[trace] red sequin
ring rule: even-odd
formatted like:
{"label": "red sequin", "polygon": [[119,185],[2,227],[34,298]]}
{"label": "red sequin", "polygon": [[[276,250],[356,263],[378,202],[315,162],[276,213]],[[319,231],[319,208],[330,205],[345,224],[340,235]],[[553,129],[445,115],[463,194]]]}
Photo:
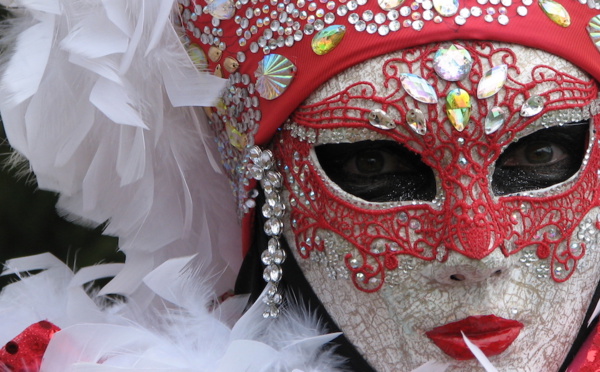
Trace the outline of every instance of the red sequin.
{"label": "red sequin", "polygon": [[7,372],[37,372],[40,368],[43,356],[53,335],[61,329],[47,321],[41,321],[28,327],[20,334],[6,344],[0,351],[0,369]]}

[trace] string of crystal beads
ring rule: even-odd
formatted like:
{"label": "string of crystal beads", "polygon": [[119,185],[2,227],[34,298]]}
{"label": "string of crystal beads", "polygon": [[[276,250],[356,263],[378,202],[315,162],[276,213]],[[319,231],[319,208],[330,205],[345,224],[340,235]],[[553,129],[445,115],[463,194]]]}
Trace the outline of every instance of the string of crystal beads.
{"label": "string of crystal beads", "polygon": [[269,285],[264,301],[267,307],[263,314],[264,318],[275,318],[279,315],[282,297],[278,290],[278,285],[282,278],[282,265],[286,257],[285,251],[281,248],[280,239],[283,232],[283,224],[282,219],[285,213],[285,206],[280,193],[283,185],[283,180],[281,174],[274,170],[276,164],[271,150],[262,150],[257,146],[252,146],[248,152],[249,161],[247,167],[247,177],[260,181],[265,197],[265,202],[262,208],[262,213],[266,220],[264,227],[265,234],[270,237],[266,248],[261,255],[261,259],[264,265],[263,278]]}

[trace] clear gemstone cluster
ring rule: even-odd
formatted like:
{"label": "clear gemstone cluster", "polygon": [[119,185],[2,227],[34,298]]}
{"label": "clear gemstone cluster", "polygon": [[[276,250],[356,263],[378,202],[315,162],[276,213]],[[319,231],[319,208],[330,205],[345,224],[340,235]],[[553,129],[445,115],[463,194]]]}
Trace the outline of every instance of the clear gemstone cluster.
{"label": "clear gemstone cluster", "polygon": [[263,274],[263,278],[270,286],[264,299],[267,308],[263,314],[265,318],[273,318],[279,316],[279,308],[282,303],[282,297],[278,290],[278,285],[283,276],[281,265],[285,261],[286,255],[280,244],[280,238],[283,232],[283,224],[282,219],[285,213],[285,207],[280,192],[283,185],[283,180],[281,174],[274,170],[275,164],[272,152],[268,150],[261,150],[258,146],[254,146],[249,149],[248,154],[250,161],[247,165],[247,177],[260,181],[265,197],[265,203],[262,208],[262,213],[265,218],[264,231],[269,238],[267,249],[261,254],[261,259],[265,267]]}

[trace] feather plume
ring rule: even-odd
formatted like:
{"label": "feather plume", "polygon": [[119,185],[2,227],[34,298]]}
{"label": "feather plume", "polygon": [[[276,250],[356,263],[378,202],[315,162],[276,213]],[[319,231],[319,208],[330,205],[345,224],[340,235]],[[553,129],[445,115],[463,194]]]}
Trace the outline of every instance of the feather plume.
{"label": "feather plume", "polygon": [[[145,298],[153,298],[158,305],[154,311],[143,311],[134,300],[106,306],[98,295],[89,297],[81,284],[101,277],[113,275],[119,268],[113,264],[96,266],[81,270],[75,275],[54,257],[47,255],[12,260],[6,273],[38,269],[45,269],[41,273],[26,277],[8,286],[0,296],[0,314],[11,314],[10,322],[0,322],[0,341],[8,341],[30,324],[42,317],[63,328],[52,339],[44,356],[41,371],[183,371],[290,371],[297,369],[306,372],[341,371],[341,359],[323,347],[338,334],[324,334],[324,330],[315,317],[295,304],[287,308],[279,319],[273,321],[262,317],[263,304],[260,300],[242,316],[247,297],[232,297],[219,306],[206,306],[215,302],[213,284],[219,278],[211,275],[199,281],[197,275],[186,269],[193,257],[185,257],[169,260],[150,273],[144,280],[150,289]],[[30,312],[18,311],[24,304]],[[57,288],[70,288],[61,293]]]}
{"label": "feather plume", "polygon": [[9,54],[2,62],[0,109],[8,138],[14,149],[28,160],[40,188],[60,193],[57,209],[69,220],[92,226],[107,223],[105,233],[120,237],[120,247],[127,255],[126,265],[104,291],[133,295],[136,290],[145,291],[141,281],[149,272],[171,257],[196,254],[222,274],[221,287],[229,288],[241,262],[240,228],[237,221],[233,196],[223,185],[229,184],[215,160],[219,158],[214,141],[207,140],[209,131],[201,106],[211,106],[225,84],[224,80],[197,70],[188,56],[170,19],[174,0],[16,0],[9,3],[14,7],[14,18],[8,21],[10,27],[1,41]]}

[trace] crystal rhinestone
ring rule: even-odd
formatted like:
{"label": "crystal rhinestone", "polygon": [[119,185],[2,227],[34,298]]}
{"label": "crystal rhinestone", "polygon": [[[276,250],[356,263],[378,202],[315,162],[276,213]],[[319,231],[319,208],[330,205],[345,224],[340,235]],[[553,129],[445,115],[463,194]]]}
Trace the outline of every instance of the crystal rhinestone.
{"label": "crystal rhinestone", "polygon": [[379,129],[388,130],[395,129],[396,125],[392,118],[384,111],[379,109],[376,109],[371,111],[368,115],[368,119],[370,124],[375,127]]}
{"label": "crystal rhinestone", "polygon": [[483,12],[482,12],[481,8],[475,6],[473,7],[472,7],[470,11],[471,15],[475,17],[479,17],[481,16]]}
{"label": "crystal rhinestone", "polygon": [[498,22],[502,25],[507,25],[509,22],[509,18],[508,16],[503,14],[504,15],[499,15],[498,20]]}
{"label": "crystal rhinestone", "polygon": [[446,98],[446,112],[449,119],[452,124],[457,131],[463,131],[468,123],[470,118],[471,110],[471,97],[465,90],[458,88],[459,89],[454,89],[449,92]]}
{"label": "crystal rhinestone", "polygon": [[263,279],[266,281],[270,282],[274,282],[276,283],[280,281],[282,276],[282,270],[279,266],[274,264],[270,264],[270,265],[266,267],[263,273]]}
{"label": "crystal rhinestone", "polygon": [[587,28],[588,33],[592,41],[595,45],[598,50],[600,51],[600,15],[597,15],[592,18],[589,22]]}
{"label": "crystal rhinestone", "polygon": [[517,9],[517,14],[521,16],[526,16],[528,14],[528,10],[527,7],[523,6],[518,6]]}
{"label": "crystal rhinestone", "polygon": [[400,77],[402,85],[409,95],[418,101],[429,104],[433,104],[437,103],[438,98],[436,93],[434,89],[426,80],[419,76],[413,74],[407,73],[401,73]]}
{"label": "crystal rhinestone", "polygon": [[520,111],[520,115],[524,117],[531,117],[536,115],[540,113],[544,108],[544,99],[539,96],[532,96],[525,102]]}
{"label": "crystal rhinestone", "polygon": [[466,23],[466,19],[462,16],[458,15],[460,16],[456,16],[455,21],[456,24],[460,26],[460,25],[464,25]]}
{"label": "crystal rhinestone", "polygon": [[367,31],[369,34],[373,34],[378,31],[378,26],[374,23],[369,23],[367,26]]}
{"label": "crystal rhinestone", "polygon": [[395,20],[391,22],[390,23],[389,27],[391,31],[395,31],[394,32],[399,30],[401,26],[400,22],[396,20]]}
{"label": "crystal rhinestone", "polygon": [[294,64],[286,58],[277,54],[272,54],[264,57],[255,72],[256,82],[256,89],[263,98],[268,100],[272,100],[282,95],[291,83],[292,82],[296,72],[296,68]]}
{"label": "crystal rhinestone", "polygon": [[273,262],[273,258],[271,254],[268,250],[264,250],[261,255],[261,260],[264,265],[269,265]]}
{"label": "crystal rhinestone", "polygon": [[489,135],[495,132],[505,124],[506,118],[506,112],[503,108],[499,107],[493,107],[488,113],[486,117],[484,126],[485,130],[485,133]]}
{"label": "crystal rhinestone", "polygon": [[477,95],[479,99],[485,99],[490,97],[498,93],[505,83],[507,78],[507,65],[502,65],[496,66],[487,71],[479,82],[477,90]]}
{"label": "crystal rhinestone", "polygon": [[323,55],[328,53],[332,51],[342,40],[346,32],[345,26],[341,25],[332,25],[318,32],[313,38],[311,45],[313,51],[318,55]]}
{"label": "crystal rhinestone", "polygon": [[435,53],[433,66],[437,74],[443,79],[449,81],[458,81],[464,79],[470,72],[473,62],[471,55],[465,48],[459,45],[451,45],[448,49],[442,48]]}
{"label": "crystal rhinestone", "polygon": [[459,0],[433,0],[433,5],[435,9],[441,16],[445,17],[449,17],[453,16],[458,12],[459,8]]}
{"label": "crystal rhinestone", "polygon": [[283,230],[283,224],[280,219],[275,218],[271,218],[266,221],[264,225],[264,229],[265,233],[269,236],[277,236],[281,234]]}
{"label": "crystal rhinestone", "polygon": [[538,2],[543,11],[553,22],[562,27],[569,27],[571,23],[570,16],[566,9],[560,4],[552,0],[539,0]]}
{"label": "crystal rhinestone", "polygon": [[424,21],[420,20],[419,20],[412,23],[412,28],[417,31],[420,31],[424,26]]}
{"label": "crystal rhinestone", "polygon": [[276,251],[275,252],[272,256],[273,262],[276,264],[281,264],[285,261],[286,257],[285,251],[284,251],[280,249]]}
{"label": "crystal rhinestone", "polygon": [[386,15],[382,13],[378,13],[374,18],[376,23],[379,24],[383,24],[386,20],[387,19]]}
{"label": "crystal rhinestone", "polygon": [[364,21],[360,20],[355,24],[355,29],[360,32],[364,31],[366,28],[366,23]]}
{"label": "crystal rhinestone", "polygon": [[404,0],[378,0],[378,3],[381,8],[382,9],[386,11],[394,10],[399,8],[404,2]]}
{"label": "crystal rhinestone", "polygon": [[204,11],[208,13],[217,19],[224,20],[233,18],[235,11],[234,1],[230,0],[215,0],[206,6]]}
{"label": "crystal rhinestone", "polygon": [[390,30],[390,28],[386,25],[380,25],[378,29],[378,33],[382,36],[384,36],[388,34]]}
{"label": "crystal rhinestone", "polygon": [[426,134],[427,130],[426,125],[426,120],[424,115],[422,111],[418,109],[410,109],[406,115],[406,119],[407,123],[411,129],[415,131],[417,134],[422,135]]}

